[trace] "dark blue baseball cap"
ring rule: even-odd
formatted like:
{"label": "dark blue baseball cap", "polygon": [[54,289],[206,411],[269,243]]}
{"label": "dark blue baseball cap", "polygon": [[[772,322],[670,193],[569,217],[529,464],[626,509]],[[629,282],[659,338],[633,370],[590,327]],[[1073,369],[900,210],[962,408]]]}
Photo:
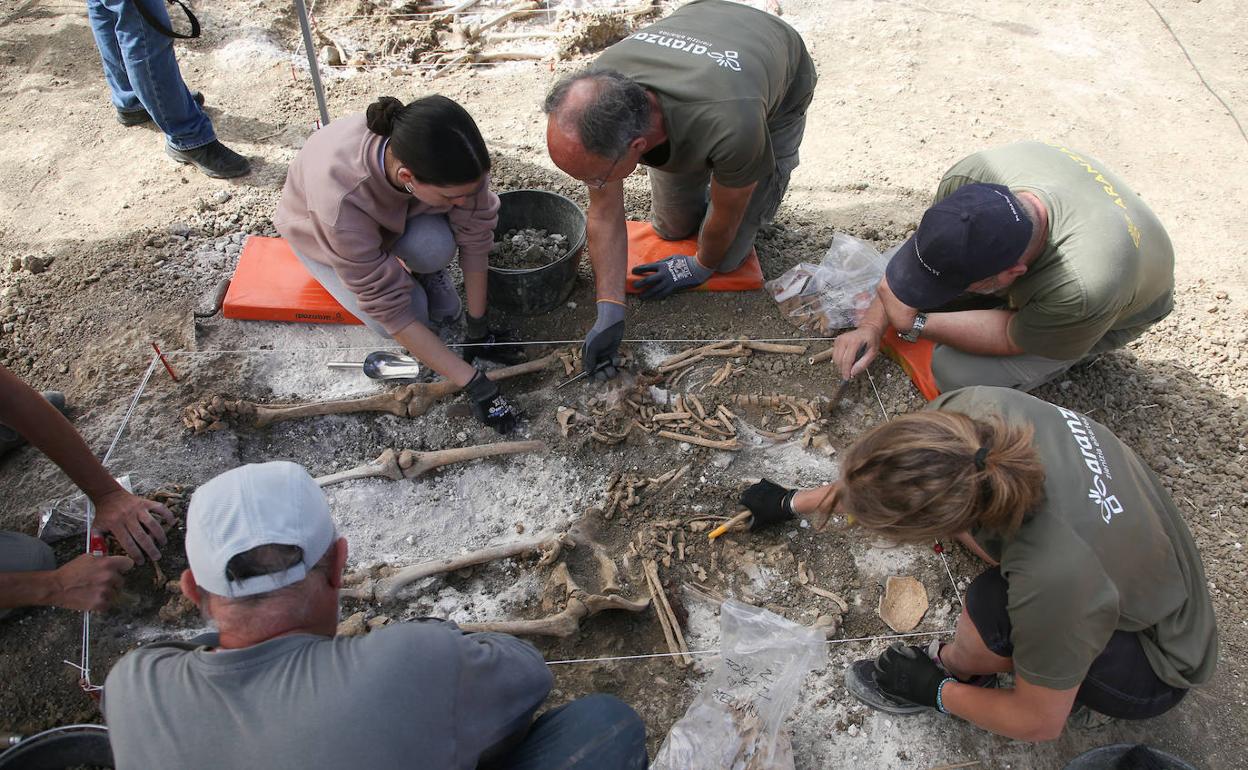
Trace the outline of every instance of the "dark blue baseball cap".
{"label": "dark blue baseball cap", "polygon": [[922,310],[935,309],[955,299],[972,284],[1001,272],[1018,263],[1025,251],[1032,234],[1032,223],[1017,197],[1005,186],[990,184],[970,184],[959,188],[943,200],[927,209],[916,232],[892,257],[886,269],[888,284],[897,298],[907,305]]}

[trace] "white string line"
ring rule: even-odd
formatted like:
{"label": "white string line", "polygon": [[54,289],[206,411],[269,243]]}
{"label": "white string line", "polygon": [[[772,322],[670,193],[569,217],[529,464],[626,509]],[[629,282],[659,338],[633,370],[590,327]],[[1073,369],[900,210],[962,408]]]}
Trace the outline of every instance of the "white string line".
{"label": "white string line", "polygon": [[[159,354],[154,354],[122,417],[120,425],[101,462],[102,465],[107,466],[126,429],[131,418],[154,372],[159,359]],[[91,611],[84,611],[82,621],[80,663],[74,664],[68,660],[63,661],[80,672],[80,683],[83,690],[89,692],[101,690],[101,686],[92,683],[90,673]],[[91,535],[95,511],[89,496],[86,500],[86,528],[84,553],[91,553]]]}
{"label": "white string line", "polygon": [[[687,655],[691,656],[700,655],[715,655],[723,653],[721,649],[712,649],[683,652],[671,652],[595,658],[565,659],[546,661],[547,666],[571,664],[607,662],[649,659]],[[829,645],[876,641],[888,639],[896,639],[953,634],[953,630],[934,631],[840,639],[826,640],[824,644]]]}
{"label": "white string line", "polygon": [[[370,351],[385,350],[403,350],[398,346],[392,345],[367,346],[307,347],[300,348],[254,349],[174,350],[163,350],[166,357],[174,355],[199,356],[233,354],[279,354],[309,352],[320,352],[366,350]],[[663,344],[667,343],[690,344],[713,344],[739,341],[738,337],[717,339],[673,338],[656,338],[652,339],[632,338],[621,339],[621,343],[638,344]],[[485,347],[512,345],[524,346],[580,344],[584,342],[584,338],[559,340],[539,340],[508,342],[470,343],[466,342],[446,343],[447,347],[462,347],[470,345],[479,345]],[[747,341],[767,343],[832,342],[835,338],[823,337],[809,337],[789,338],[751,338]]]}

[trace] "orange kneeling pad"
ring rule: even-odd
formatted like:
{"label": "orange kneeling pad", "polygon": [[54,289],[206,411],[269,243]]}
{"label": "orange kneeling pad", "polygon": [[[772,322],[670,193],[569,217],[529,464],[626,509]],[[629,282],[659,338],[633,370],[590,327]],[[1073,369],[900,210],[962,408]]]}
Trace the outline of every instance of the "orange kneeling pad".
{"label": "orange kneeling pad", "polygon": [[[697,254],[697,238],[677,241],[663,240],[648,222],[627,221],[628,247],[628,269],[627,292],[631,294],[641,293],[633,285],[633,281],[643,276],[634,276],[632,270],[637,266],[659,261],[674,254],[692,256]],[[692,291],[744,291],[761,289],[763,285],[763,276],[756,251],[752,248],[750,253],[737,269],[729,273],[717,273]]]}
{"label": "orange kneeling pad", "polygon": [[223,316],[234,319],[347,324],[363,324],[360,320],[346,310],[311,276],[287,243],[281,238],[250,236],[246,240],[223,304]]}
{"label": "orange kneeling pad", "polygon": [[935,343],[929,340],[921,339],[914,343],[910,343],[901,339],[891,324],[885,331],[880,348],[901,367],[917,388],[923,397],[930,401],[939,396],[940,392],[932,374],[931,365]]}

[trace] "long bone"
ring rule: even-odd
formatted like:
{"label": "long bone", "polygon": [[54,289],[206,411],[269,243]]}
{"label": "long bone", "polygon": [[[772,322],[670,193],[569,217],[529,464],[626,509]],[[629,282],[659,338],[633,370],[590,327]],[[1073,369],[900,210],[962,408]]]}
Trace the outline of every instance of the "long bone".
{"label": "long bone", "polygon": [[524,441],[520,442],[504,442],[427,452],[387,449],[377,458],[351,469],[318,477],[315,481],[322,487],[355,479],[381,477],[393,480],[413,479],[442,466],[486,457],[546,451],[546,444],[540,441]]}
{"label": "long bone", "polygon": [[[438,401],[460,390],[460,386],[450,380],[439,380],[429,383],[414,383],[391,390],[363,397],[306,403],[265,405],[244,400],[228,400],[218,396],[187,407],[183,413],[183,424],[197,434],[222,429],[230,420],[261,428],[276,422],[306,417],[359,412],[382,412],[409,418],[423,415]],[[535,360],[486,372],[488,378],[496,381],[541,371],[559,360],[558,353],[552,353]]]}
{"label": "long bone", "polygon": [[594,552],[603,584],[602,594],[589,594],[572,579],[565,562],[558,564],[553,570],[549,583],[553,585],[563,584],[567,604],[561,612],[540,619],[459,624],[464,632],[493,632],[517,635],[551,636],[565,638],[577,632],[582,620],[609,609],[642,612],[650,606],[650,600],[631,601],[609,591],[618,591],[616,566],[602,546],[582,534],[573,533],[577,545],[588,545]]}
{"label": "long bone", "polygon": [[403,587],[424,578],[490,562],[534,552],[544,553],[540,564],[552,563],[564,547],[573,543],[572,537],[565,532],[569,522],[561,521],[550,529],[527,538],[488,547],[457,556],[431,560],[402,569],[390,577],[379,580],[370,591],[366,588],[353,592],[354,598],[386,600],[392,599]]}

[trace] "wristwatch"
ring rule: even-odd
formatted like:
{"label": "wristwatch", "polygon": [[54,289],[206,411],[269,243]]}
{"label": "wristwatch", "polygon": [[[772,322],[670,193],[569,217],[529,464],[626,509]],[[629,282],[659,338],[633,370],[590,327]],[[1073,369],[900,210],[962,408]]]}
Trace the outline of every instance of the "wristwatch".
{"label": "wristwatch", "polygon": [[917,342],[924,327],[927,321],[927,314],[921,312],[916,314],[911,328],[907,331],[898,333],[899,338],[909,343],[913,343]]}

